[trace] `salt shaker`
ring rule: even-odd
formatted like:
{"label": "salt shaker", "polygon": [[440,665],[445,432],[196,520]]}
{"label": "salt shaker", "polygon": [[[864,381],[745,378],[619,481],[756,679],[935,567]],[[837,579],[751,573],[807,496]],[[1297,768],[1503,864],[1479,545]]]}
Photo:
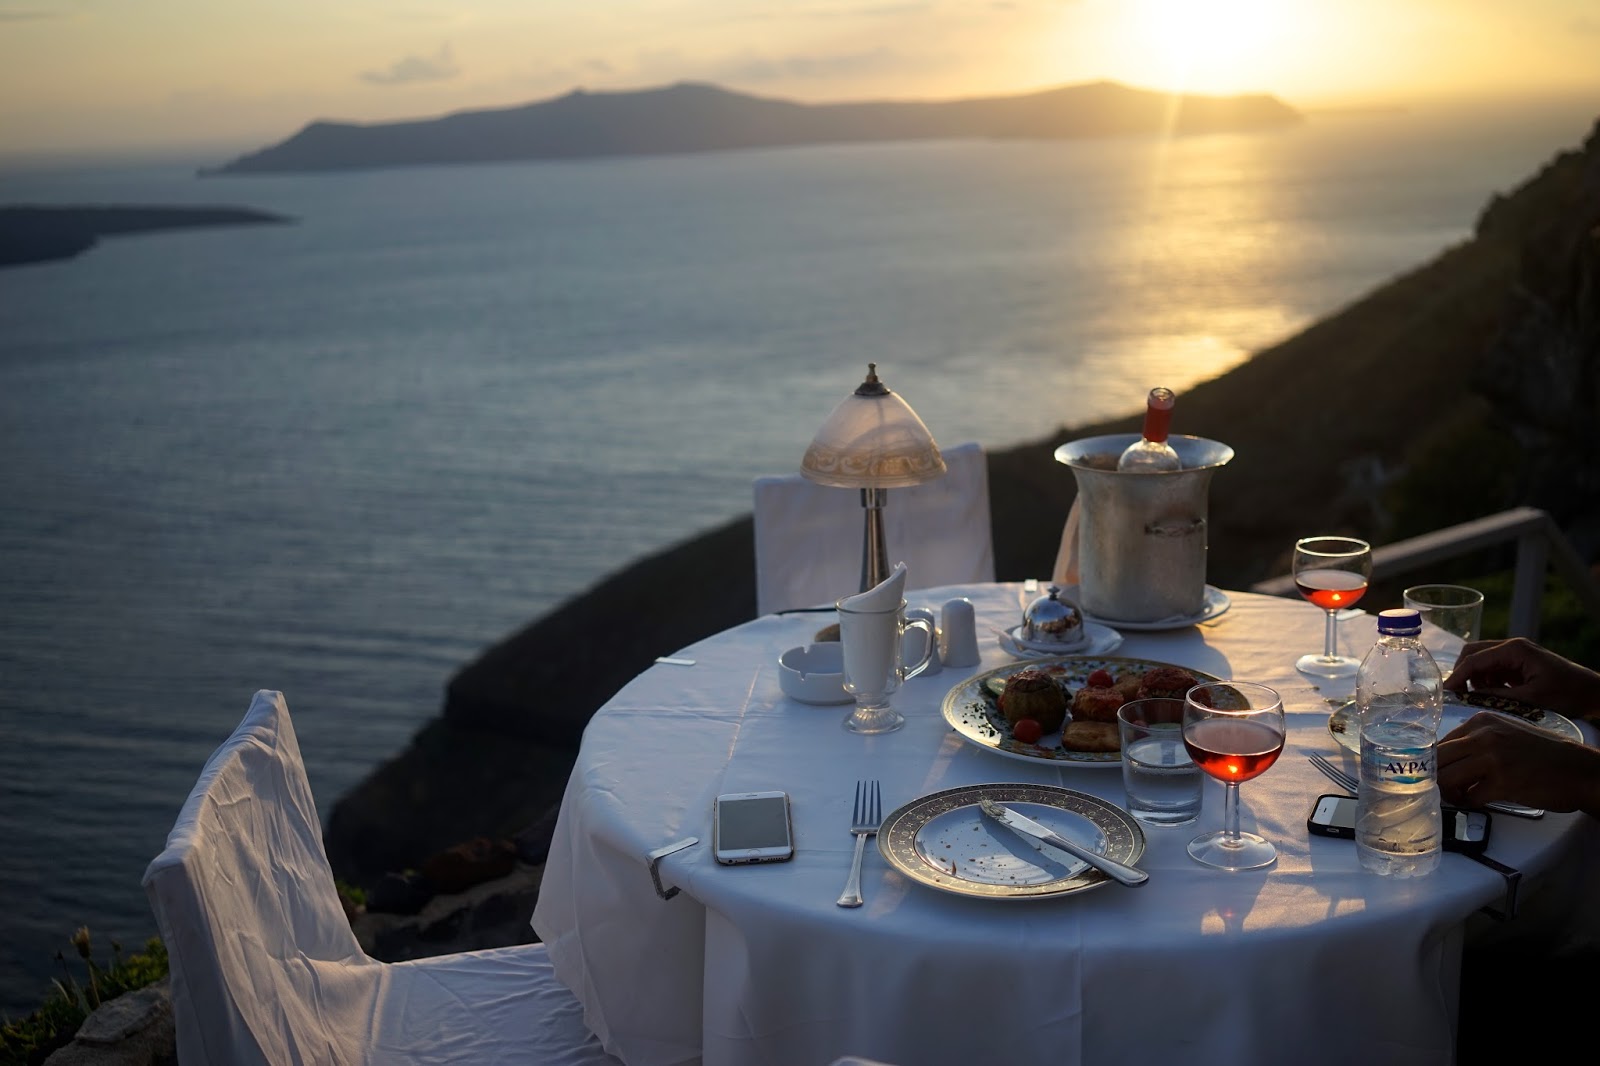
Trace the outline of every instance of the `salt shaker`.
{"label": "salt shaker", "polygon": [[953,667],[969,667],[977,665],[981,660],[975,621],[975,611],[972,602],[965,598],[957,598],[946,602],[942,609],[942,642],[940,650],[943,664]]}
{"label": "salt shaker", "polygon": [[[928,638],[932,643],[928,664],[918,676],[926,676],[939,673],[942,663],[938,634],[937,623],[931,610],[925,608],[906,608],[905,614],[907,621],[919,618],[927,620],[932,635]],[[922,644],[920,634],[915,649],[907,648],[903,649],[903,657],[905,661],[913,663],[921,657]]]}

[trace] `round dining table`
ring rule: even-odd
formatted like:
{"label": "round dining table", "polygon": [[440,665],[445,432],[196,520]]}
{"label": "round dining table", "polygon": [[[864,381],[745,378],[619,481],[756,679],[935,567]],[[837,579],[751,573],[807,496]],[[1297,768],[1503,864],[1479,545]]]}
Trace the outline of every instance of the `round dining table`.
{"label": "round dining table", "polygon": [[[907,602],[934,610],[958,596],[975,605],[983,661],[909,679],[892,698],[908,722],[896,732],[862,737],[841,727],[851,707],[801,704],[781,691],[777,657],[834,620],[824,612],[764,616],[682,649],[629,682],[592,717],[565,794],[531,924],[606,1049],[631,1066],[668,1064],[824,1066],[848,1055],[898,1066],[1005,1063],[1453,1063],[1461,951],[1468,939],[1551,936],[1573,895],[1596,828],[1587,816],[1552,812],[1536,819],[1494,814],[1487,855],[1521,873],[1519,914],[1498,922],[1486,913],[1507,907],[1507,877],[1463,854],[1446,853],[1434,874],[1403,880],[1364,872],[1352,841],[1308,834],[1306,820],[1318,795],[1340,791],[1307,761],[1316,752],[1354,773],[1356,760],[1329,731],[1330,714],[1352,697],[1353,680],[1314,680],[1295,671],[1297,657],[1323,647],[1325,613],[1305,601],[1209,588],[1204,620],[1171,628],[1126,627],[1108,656],[1153,661],[1276,688],[1283,698],[1288,736],[1278,763],[1241,788],[1242,827],[1273,841],[1278,858],[1267,868],[1232,873],[1199,865],[1185,851],[1190,838],[1222,826],[1223,786],[1207,779],[1198,823],[1143,830],[1146,883],[1132,888],[1106,880],[1052,896],[973,896],[906,875],[868,841],[859,909],[836,906],[854,852],[851,826],[857,781],[879,781],[885,815],[941,790],[984,785],[1053,785],[1126,807],[1119,764],[1088,765],[1006,755],[955,730],[945,711],[947,693],[983,671],[1028,665],[1004,649],[997,632],[1016,625],[1037,590],[1001,582],[914,591]],[[719,794],[767,790],[790,794],[795,852],[790,862],[727,867],[712,858],[712,805]],[[1340,651],[1360,657],[1376,638],[1373,615],[1351,612],[1339,624]],[[697,842],[652,861],[652,851],[691,838]],[[1506,1005],[1527,1023],[1528,1002],[1518,997]]]}

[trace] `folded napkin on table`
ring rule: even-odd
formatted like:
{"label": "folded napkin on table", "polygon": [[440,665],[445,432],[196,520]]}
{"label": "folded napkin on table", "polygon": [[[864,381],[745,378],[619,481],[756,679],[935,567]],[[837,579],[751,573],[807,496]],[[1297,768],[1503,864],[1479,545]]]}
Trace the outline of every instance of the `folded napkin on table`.
{"label": "folded napkin on table", "polygon": [[907,573],[907,566],[903,561],[895,564],[889,576],[873,588],[841,600],[841,604],[848,609],[862,611],[892,610],[903,602]]}

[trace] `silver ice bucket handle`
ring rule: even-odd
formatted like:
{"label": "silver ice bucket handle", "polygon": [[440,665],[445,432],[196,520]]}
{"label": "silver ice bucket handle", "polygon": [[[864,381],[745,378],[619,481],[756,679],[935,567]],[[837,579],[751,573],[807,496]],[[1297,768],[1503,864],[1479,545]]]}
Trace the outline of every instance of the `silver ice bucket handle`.
{"label": "silver ice bucket handle", "polygon": [[1175,523],[1150,523],[1145,526],[1144,531],[1146,535],[1157,537],[1187,537],[1197,535],[1204,535],[1207,527],[1206,518],[1195,518]]}

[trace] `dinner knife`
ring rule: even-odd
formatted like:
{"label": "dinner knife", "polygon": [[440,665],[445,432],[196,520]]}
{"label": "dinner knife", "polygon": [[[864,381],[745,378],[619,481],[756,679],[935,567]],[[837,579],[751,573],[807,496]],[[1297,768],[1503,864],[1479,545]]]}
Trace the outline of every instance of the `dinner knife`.
{"label": "dinner knife", "polygon": [[983,813],[1010,828],[1036,847],[1042,844],[1061,850],[1100,870],[1121,883],[1132,886],[1144,883],[1149,875],[1145,871],[1123,864],[1084,847],[1060,835],[1046,827],[988,798],[982,798],[979,805]]}

